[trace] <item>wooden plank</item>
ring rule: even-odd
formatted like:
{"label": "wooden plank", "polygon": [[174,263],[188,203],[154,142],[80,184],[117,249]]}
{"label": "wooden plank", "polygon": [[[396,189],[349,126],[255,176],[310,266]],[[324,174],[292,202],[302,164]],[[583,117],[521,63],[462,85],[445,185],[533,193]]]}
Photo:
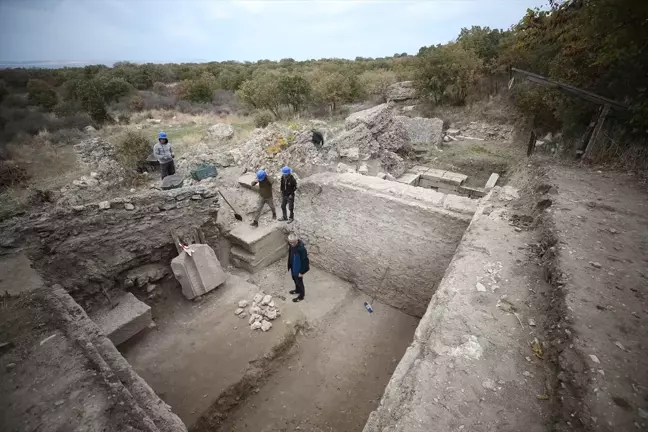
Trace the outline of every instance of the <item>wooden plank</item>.
{"label": "wooden plank", "polygon": [[605,105],[602,110],[600,115],[594,128],[594,130],[590,139],[583,155],[584,160],[590,159],[595,152],[597,148],[598,140],[599,136],[606,118],[610,110],[610,105]]}

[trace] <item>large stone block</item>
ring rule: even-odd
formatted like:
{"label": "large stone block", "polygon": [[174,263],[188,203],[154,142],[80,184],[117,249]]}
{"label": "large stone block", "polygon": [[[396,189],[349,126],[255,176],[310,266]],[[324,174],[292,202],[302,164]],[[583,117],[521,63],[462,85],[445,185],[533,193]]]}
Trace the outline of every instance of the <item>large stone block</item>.
{"label": "large stone block", "polygon": [[231,255],[232,261],[236,267],[242,268],[251,273],[254,273],[266,267],[280,259],[286,257],[288,252],[288,248],[287,244],[282,243],[273,251],[265,255],[261,256],[249,253],[238,246],[233,246],[231,249]]}
{"label": "large stone block", "polygon": [[249,172],[251,173],[246,173],[242,175],[238,178],[238,183],[242,186],[249,189],[254,189],[255,187],[256,186],[252,186],[252,182],[256,180],[256,176],[255,173]]}
{"label": "large stone block", "polygon": [[152,321],[151,308],[147,305],[139,300],[131,293],[127,293],[117,300],[118,304],[115,308],[101,310],[95,315],[94,320],[104,333],[116,346],[126,341],[147,327]]}
{"label": "large stone block", "polygon": [[286,239],[281,224],[277,223],[273,223],[265,226],[254,227],[244,224],[240,224],[229,233],[229,237],[232,242],[240,246],[246,251],[258,256],[264,256],[276,250],[278,246],[286,244]]}
{"label": "large stone block", "polygon": [[189,247],[194,251],[191,257],[184,250],[180,255],[171,261],[171,267],[176,279],[181,283],[183,295],[188,299],[192,299],[198,296],[205,294],[225,282],[226,276],[213,250],[210,246],[202,244],[194,244]]}

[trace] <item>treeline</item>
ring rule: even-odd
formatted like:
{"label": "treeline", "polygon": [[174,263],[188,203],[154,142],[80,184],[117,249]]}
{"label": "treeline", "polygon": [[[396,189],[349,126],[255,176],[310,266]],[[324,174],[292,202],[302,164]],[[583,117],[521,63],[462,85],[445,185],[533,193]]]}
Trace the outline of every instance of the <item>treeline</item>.
{"label": "treeline", "polygon": [[[275,117],[298,112],[315,105],[335,111],[343,104],[370,98],[383,99],[388,86],[397,81],[414,80],[422,100],[435,104],[463,104],[499,91],[511,65],[598,93],[630,105],[626,120],[640,133],[648,128],[647,80],[648,66],[648,3],[631,0],[567,0],[552,4],[551,10],[529,10],[519,23],[506,30],[475,27],[462,29],[456,40],[442,45],[422,47],[416,55],[398,54],[388,58],[325,59],[298,62],[294,60],[246,62],[214,62],[199,64],[138,64],[123,62],[110,67],[96,65],[83,68],[45,69],[11,69],[0,71],[0,97],[4,108],[30,106],[62,116],[80,112],[87,114],[96,122],[110,120],[109,110],[115,109],[135,111],[150,108],[146,98],[153,94],[163,97],[169,107],[182,102],[208,105],[223,97],[223,91],[236,94],[236,101],[245,105],[249,110],[270,112]],[[520,110],[548,128],[588,124],[597,107],[558,90],[534,85],[521,85],[513,88],[514,100]]]}

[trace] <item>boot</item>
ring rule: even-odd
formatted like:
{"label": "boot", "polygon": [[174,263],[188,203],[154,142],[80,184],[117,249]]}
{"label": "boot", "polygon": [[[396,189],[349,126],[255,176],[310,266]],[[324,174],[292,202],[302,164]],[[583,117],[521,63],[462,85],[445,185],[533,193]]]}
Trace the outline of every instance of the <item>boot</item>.
{"label": "boot", "polygon": [[277,218],[277,217],[276,213],[273,213],[272,216],[272,220],[276,220]]}

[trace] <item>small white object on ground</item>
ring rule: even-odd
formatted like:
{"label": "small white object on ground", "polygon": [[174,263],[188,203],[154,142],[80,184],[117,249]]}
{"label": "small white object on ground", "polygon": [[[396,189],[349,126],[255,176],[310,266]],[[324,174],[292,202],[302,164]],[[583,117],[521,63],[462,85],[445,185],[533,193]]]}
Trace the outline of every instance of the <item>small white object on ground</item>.
{"label": "small white object on ground", "polygon": [[244,309],[242,308],[237,308],[234,313],[236,314],[234,315],[241,315],[239,314],[243,313]]}
{"label": "small white object on ground", "polygon": [[476,285],[476,288],[478,292],[486,292],[486,287],[482,284],[478,282]]}
{"label": "small white object on ground", "polygon": [[260,327],[262,331],[267,332],[272,327],[272,323],[266,320],[263,320],[261,323],[261,327]]}
{"label": "small white object on ground", "polygon": [[248,301],[246,300],[242,300],[238,302],[238,306],[239,308],[243,308],[247,307],[248,303]]}
{"label": "small white object on ground", "polygon": [[590,354],[589,356],[592,361],[597,364],[600,364],[600,361],[596,355]]}

